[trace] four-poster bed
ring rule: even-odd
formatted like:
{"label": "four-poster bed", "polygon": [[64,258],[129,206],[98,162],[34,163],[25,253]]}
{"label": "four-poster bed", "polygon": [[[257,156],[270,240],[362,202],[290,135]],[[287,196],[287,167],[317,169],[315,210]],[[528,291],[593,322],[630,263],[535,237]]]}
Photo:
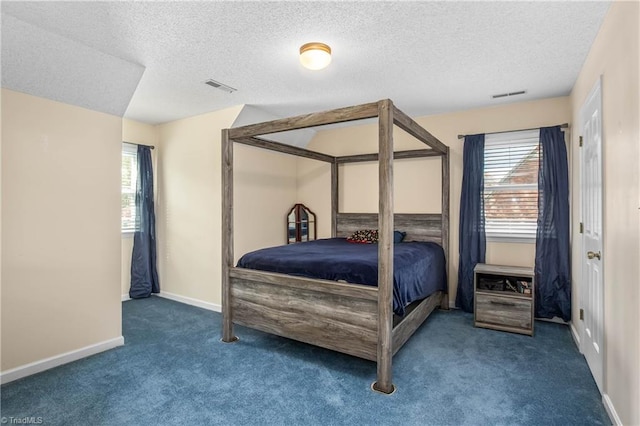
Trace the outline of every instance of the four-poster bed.
{"label": "four-poster bed", "polygon": [[[222,300],[223,323],[222,342],[232,342],[238,339],[233,335],[233,323],[360,357],[377,362],[377,381],[371,386],[374,390],[388,394],[395,390],[392,380],[392,357],[438,305],[448,309],[447,292],[437,291],[426,298],[412,304],[402,318],[394,318],[393,308],[394,260],[394,228],[407,231],[406,240],[435,242],[443,246],[445,259],[449,259],[449,148],[394,106],[390,99],[377,102],[223,130],[222,135]],[[377,287],[326,280],[234,267],[233,228],[233,146],[234,142],[327,162],[331,165],[331,237],[345,237],[357,229],[379,229]],[[337,157],[263,139],[260,135],[378,117],[379,135],[379,153]],[[393,159],[440,156],[442,168],[442,208],[440,214],[393,214]],[[378,160],[379,166],[379,212],[372,214],[340,213],[338,205],[338,164]],[[393,128],[394,124],[427,145],[429,149],[393,152]]]}

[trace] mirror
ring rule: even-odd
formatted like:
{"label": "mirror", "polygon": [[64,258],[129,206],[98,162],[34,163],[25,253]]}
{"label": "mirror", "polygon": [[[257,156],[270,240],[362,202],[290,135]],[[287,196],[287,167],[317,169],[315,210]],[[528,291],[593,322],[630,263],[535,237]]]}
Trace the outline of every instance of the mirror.
{"label": "mirror", "polygon": [[315,240],[317,232],[316,227],[316,216],[312,211],[302,204],[297,203],[293,206],[287,215],[287,243],[294,243]]}

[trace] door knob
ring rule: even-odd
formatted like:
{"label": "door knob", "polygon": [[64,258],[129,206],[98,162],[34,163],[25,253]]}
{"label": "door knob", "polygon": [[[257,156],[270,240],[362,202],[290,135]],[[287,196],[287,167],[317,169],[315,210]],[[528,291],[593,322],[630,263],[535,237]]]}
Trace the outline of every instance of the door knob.
{"label": "door knob", "polygon": [[587,254],[588,259],[590,259],[597,258],[599,261],[601,258],[601,253],[599,250],[597,253],[592,251],[588,251]]}

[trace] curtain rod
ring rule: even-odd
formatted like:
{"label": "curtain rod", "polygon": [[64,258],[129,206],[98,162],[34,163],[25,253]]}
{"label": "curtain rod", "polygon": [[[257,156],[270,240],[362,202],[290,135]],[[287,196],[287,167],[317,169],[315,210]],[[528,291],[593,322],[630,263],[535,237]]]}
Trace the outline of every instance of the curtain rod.
{"label": "curtain rod", "polygon": [[[493,134],[508,133],[512,132],[521,131],[535,130],[541,128],[539,127],[535,127],[537,128],[533,128],[516,130],[507,131],[493,132],[487,133],[489,134]],[[569,123],[564,123],[560,125],[561,130],[569,127]],[[458,139],[462,139],[468,135],[460,135],[460,133],[457,137]],[[546,127],[548,126],[543,126]]]}
{"label": "curtain rod", "polygon": [[155,146],[151,145],[140,144],[124,141],[122,142],[124,143],[132,145],[137,145],[149,147],[151,149],[155,149]]}

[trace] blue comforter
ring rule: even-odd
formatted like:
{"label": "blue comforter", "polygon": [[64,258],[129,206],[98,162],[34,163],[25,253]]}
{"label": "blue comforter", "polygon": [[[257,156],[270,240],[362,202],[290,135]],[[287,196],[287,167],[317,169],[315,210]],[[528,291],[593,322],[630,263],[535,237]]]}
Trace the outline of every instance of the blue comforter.
{"label": "blue comforter", "polygon": [[[378,245],[350,243],[343,238],[332,238],[262,249],[248,253],[241,257],[237,265],[239,267],[335,281],[343,280],[349,283],[377,286],[378,266]],[[406,242],[394,244],[394,285],[393,310],[398,315],[403,316],[407,305],[417,300],[427,297],[438,290],[447,291],[447,284],[444,251],[439,244],[427,242]]]}

